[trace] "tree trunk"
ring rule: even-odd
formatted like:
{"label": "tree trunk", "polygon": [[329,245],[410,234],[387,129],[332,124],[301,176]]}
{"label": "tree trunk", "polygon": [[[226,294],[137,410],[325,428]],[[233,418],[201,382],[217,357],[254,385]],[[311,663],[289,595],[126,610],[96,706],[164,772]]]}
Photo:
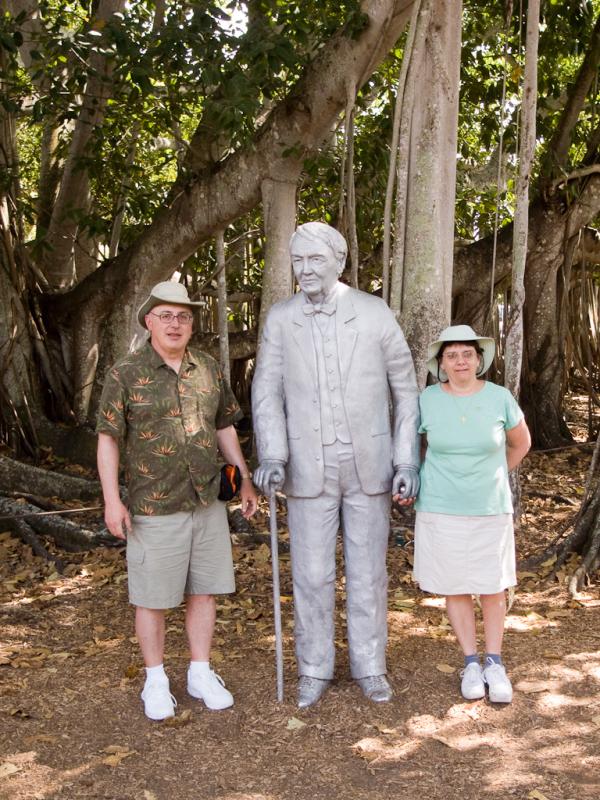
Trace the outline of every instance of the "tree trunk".
{"label": "tree trunk", "polygon": [[265,236],[264,265],[259,323],[259,337],[269,309],[274,303],[289,298],[293,292],[293,280],[289,249],[290,239],[294,231],[296,222],[296,198],[297,184],[295,180],[279,181],[268,179],[262,182],[262,199]]}
{"label": "tree trunk", "polygon": [[216,237],[216,256],[218,272],[217,280],[218,288],[218,324],[219,346],[219,360],[223,374],[228,384],[231,384],[229,342],[228,321],[227,285],[226,272],[225,247],[224,234],[222,230],[217,232]]}
{"label": "tree trunk", "polygon": [[525,69],[521,115],[521,132],[518,175],[516,191],[516,205],[513,229],[513,256],[510,311],[508,315],[505,351],[505,363],[504,386],[518,399],[519,393],[523,352],[523,311],[525,302],[524,279],[527,256],[527,242],[529,211],[529,187],[536,140],[537,59],[539,32],[539,0],[529,0],[527,14]]}
{"label": "tree trunk", "polygon": [[408,189],[406,197],[405,232],[395,231],[404,241],[401,278],[396,271],[392,276],[391,307],[399,316],[413,354],[420,386],[424,386],[426,379],[425,353],[427,345],[450,320],[453,246],[458,106],[462,3],[449,0],[431,0],[423,3],[417,25],[426,25],[425,36],[417,34],[408,79],[413,84],[414,108],[403,108],[403,114],[411,114]]}

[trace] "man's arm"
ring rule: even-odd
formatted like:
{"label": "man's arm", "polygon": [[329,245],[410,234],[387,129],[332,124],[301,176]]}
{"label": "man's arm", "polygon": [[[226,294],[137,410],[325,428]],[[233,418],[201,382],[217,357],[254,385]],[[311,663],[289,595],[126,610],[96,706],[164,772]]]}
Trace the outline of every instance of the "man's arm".
{"label": "man's arm", "polygon": [[122,502],[120,497],[118,480],[119,462],[119,446],[117,440],[109,434],[99,433],[98,437],[97,460],[98,470],[102,487],[105,505],[105,521],[108,529],[113,536],[122,539],[126,539],[126,534],[131,531],[131,518],[128,510]]}
{"label": "man's arm", "polygon": [[257,496],[252,483],[252,479],[248,468],[242,453],[237,434],[236,429],[232,425],[225,428],[217,430],[216,435],[219,449],[226,461],[239,467],[242,477],[242,484],[240,492],[242,504],[242,514],[247,519],[255,513],[257,508]]}

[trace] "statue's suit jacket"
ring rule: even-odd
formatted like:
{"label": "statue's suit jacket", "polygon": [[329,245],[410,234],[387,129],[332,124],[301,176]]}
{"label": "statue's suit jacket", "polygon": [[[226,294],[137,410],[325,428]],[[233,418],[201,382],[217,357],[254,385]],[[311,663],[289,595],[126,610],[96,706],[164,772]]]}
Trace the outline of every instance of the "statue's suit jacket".
{"label": "statue's suit jacket", "polygon": [[[358,474],[363,492],[372,495],[390,491],[395,466],[406,465],[418,466],[418,392],[412,358],[403,334],[388,306],[381,299],[338,283],[335,320],[344,404],[352,440]],[[298,293],[291,298],[274,305],[269,311],[263,332],[252,389],[253,418],[259,461],[274,460],[286,465],[285,493],[293,497],[316,497],[323,491],[324,476],[319,387],[311,318],[303,313],[304,294]]]}

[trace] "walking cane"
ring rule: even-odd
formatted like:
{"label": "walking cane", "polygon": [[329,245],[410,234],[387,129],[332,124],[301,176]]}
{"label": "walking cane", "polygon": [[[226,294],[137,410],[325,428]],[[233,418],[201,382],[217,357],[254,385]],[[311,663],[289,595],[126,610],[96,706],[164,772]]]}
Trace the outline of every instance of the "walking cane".
{"label": "walking cane", "polygon": [[270,534],[272,569],[273,602],[274,614],[276,664],[277,690],[277,698],[278,702],[283,702],[283,658],[280,591],[278,546],[277,514],[276,493],[274,488],[270,488],[269,504],[270,522]]}

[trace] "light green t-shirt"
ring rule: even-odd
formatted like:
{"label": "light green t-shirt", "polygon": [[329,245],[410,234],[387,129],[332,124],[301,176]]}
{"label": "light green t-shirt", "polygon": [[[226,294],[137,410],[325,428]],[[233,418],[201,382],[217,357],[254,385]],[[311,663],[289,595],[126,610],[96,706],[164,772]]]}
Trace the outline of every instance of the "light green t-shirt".
{"label": "light green t-shirt", "polygon": [[418,432],[427,435],[427,453],[420,472],[421,486],[415,507],[417,511],[472,516],[511,513],[513,509],[508,477],[505,447],[505,431],[514,428],[524,416],[510,392],[502,387],[486,381],[483,388],[475,394],[463,397],[448,394],[437,384],[426,388],[420,396],[421,425]]}

